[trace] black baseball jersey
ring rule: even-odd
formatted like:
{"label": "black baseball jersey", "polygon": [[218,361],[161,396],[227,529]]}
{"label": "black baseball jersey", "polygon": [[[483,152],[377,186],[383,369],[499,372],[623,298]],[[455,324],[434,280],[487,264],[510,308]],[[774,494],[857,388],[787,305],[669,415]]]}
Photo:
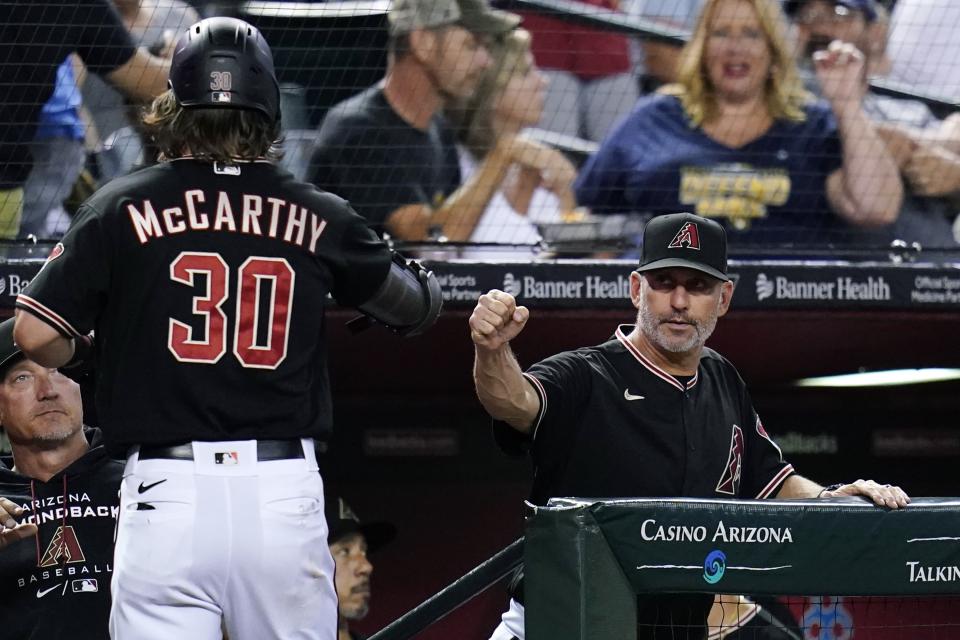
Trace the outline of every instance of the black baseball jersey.
{"label": "black baseball jersey", "polygon": [[98,351],[97,412],[112,452],[124,453],[130,445],[261,438],[324,437],[331,422],[324,336],[324,305],[329,292],[342,305],[355,306],[367,301],[388,277],[391,251],[342,199],[299,182],[270,162],[260,161],[223,166],[191,159],[181,159],[151,167],[109,183],[83,205],[73,225],[17,304],[69,337],[95,330]]}
{"label": "black baseball jersey", "polygon": [[71,0],[67,2],[44,0],[0,0],[0,124],[0,190],[23,185],[32,165],[29,144],[33,139],[42,106],[50,96],[54,87],[57,68],[71,52],[77,52],[89,70],[102,74],[112,71],[130,60],[136,50],[132,40],[113,4],[107,0]]}
{"label": "black baseball jersey", "polygon": [[541,408],[533,427],[531,454],[537,471],[530,499],[540,505],[553,496],[608,497],[763,498],[773,495],[793,470],[765,431],[751,403],[745,384],[729,361],[706,347],[696,374],[684,383],[656,366],[626,338],[630,325],[619,327],[613,339],[601,345],[558,354],[531,366],[525,374],[540,398]]}
{"label": "black baseball jersey", "polygon": [[[785,479],[795,472],[763,428],[743,381],[731,363],[711,349],[704,349],[696,375],[682,381],[656,366],[626,338],[633,326],[624,325],[604,344],[554,355],[530,367],[525,374],[539,396],[541,407],[533,425],[530,452],[536,470],[530,500],[543,505],[552,497],[618,498],[633,497],[766,498],[776,494]],[[638,603],[639,638],[703,638],[712,595],[643,596]],[[517,431],[495,422],[498,438],[506,445]],[[522,601],[522,586],[513,588],[514,597]]]}
{"label": "black baseball jersey", "polygon": [[3,622],[3,637],[18,640],[48,640],[62,638],[81,640],[107,640],[113,555],[113,537],[119,502],[118,493],[124,464],[108,458],[97,430],[86,430],[91,446],[87,453],[47,482],[33,480],[10,470],[10,459],[0,461],[0,494],[24,509],[23,521],[38,524],[38,535],[17,542],[0,552],[0,618]]}

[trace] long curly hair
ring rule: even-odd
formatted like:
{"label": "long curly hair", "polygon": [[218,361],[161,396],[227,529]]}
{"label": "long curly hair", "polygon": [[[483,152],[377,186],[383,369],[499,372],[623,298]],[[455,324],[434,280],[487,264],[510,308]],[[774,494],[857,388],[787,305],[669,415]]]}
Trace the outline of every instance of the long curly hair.
{"label": "long curly hair", "polygon": [[168,160],[188,155],[203,160],[225,162],[263,158],[276,161],[280,156],[281,131],[279,122],[270,122],[266,115],[256,110],[221,108],[184,108],[177,103],[172,91],[168,90],[156,98],[142,115],[143,126],[159,150],[159,160]]}

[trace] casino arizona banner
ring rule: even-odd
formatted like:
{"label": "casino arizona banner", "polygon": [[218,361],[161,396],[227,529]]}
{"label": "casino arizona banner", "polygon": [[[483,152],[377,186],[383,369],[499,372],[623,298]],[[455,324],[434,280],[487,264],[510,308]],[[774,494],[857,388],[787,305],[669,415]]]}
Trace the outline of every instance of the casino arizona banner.
{"label": "casino arizona banner", "polygon": [[[808,597],[795,613],[803,621],[812,614],[838,616],[839,623],[851,625],[864,596],[922,596],[891,615],[894,628],[905,623],[904,616],[925,612],[914,624],[929,627],[938,619],[951,629],[960,625],[955,606],[952,611],[928,596],[960,594],[960,500],[953,498],[916,498],[907,509],[885,510],[858,498],[814,500],[759,500],[626,499],[601,502],[571,498],[551,500],[547,507],[532,507],[527,519],[525,561],[527,637],[531,640],[607,640],[636,638],[636,594],[653,593],[713,593]],[[873,611],[868,625],[875,628],[878,615]],[[855,597],[846,603],[836,597]]]}

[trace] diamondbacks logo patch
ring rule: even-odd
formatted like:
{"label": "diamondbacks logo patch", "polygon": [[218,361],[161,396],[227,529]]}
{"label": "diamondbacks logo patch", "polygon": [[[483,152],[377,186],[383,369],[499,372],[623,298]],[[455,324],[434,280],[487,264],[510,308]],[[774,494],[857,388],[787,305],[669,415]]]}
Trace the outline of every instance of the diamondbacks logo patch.
{"label": "diamondbacks logo patch", "polygon": [[738,491],[740,482],[744,449],[744,438],[742,429],[735,424],[732,427],[731,441],[728,458],[723,474],[716,488],[718,493],[736,496]]}
{"label": "diamondbacks logo patch", "polygon": [[84,562],[85,558],[72,526],[60,526],[55,533],[42,558],[39,567],[49,567],[64,563],[77,563]]}
{"label": "diamondbacks logo patch", "polygon": [[689,249],[700,250],[700,244],[697,224],[691,222],[687,222],[682,226],[668,246],[668,248],[685,248]]}

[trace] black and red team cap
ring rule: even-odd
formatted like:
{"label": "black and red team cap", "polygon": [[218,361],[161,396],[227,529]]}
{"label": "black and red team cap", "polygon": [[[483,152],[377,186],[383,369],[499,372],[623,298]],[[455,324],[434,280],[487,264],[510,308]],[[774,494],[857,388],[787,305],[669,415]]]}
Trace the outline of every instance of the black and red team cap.
{"label": "black and red team cap", "polygon": [[640,272],[673,267],[683,267],[700,271],[724,281],[730,280],[727,274],[727,246],[725,229],[718,222],[686,212],[658,216],[651,219],[644,228],[639,267],[635,270]]}

